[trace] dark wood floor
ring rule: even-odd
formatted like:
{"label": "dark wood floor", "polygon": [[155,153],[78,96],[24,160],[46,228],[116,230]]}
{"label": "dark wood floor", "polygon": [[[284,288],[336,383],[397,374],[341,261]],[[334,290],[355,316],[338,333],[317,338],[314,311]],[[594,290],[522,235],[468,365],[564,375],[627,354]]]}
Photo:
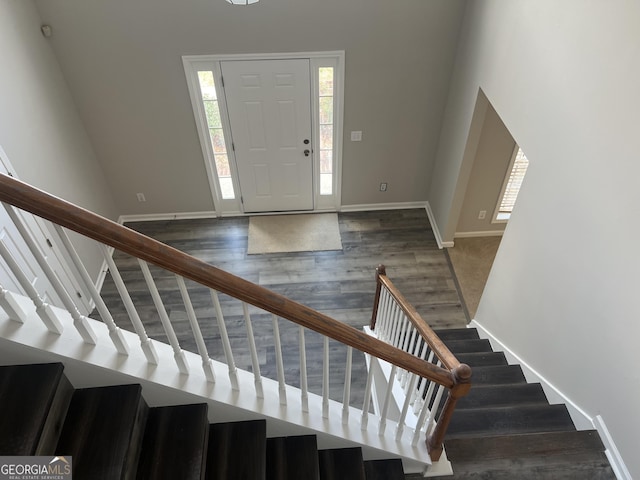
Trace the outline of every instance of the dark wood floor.
{"label": "dark wood floor", "polygon": [[[433,328],[457,328],[466,326],[466,320],[444,252],[438,249],[424,209],[339,213],[343,251],[247,255],[248,217],[196,220],[182,220],[132,223],[127,226],[246,279],[278,292],[359,329],[370,322],[375,286],[375,267],[381,263],[387,265],[387,273]],[[167,341],[136,260],[116,251],[114,257],[151,338]],[[156,268],[151,270],[181,344],[185,350],[196,351],[184,307],[173,276]],[[219,361],[224,359],[211,299],[208,290],[191,282],[186,283],[211,356]],[[230,297],[220,296],[237,367],[251,370],[241,305]],[[270,315],[256,312],[252,316],[263,375],[275,378],[275,356]],[[288,383],[297,385],[299,381],[298,326],[279,320]],[[319,335],[308,331],[306,335],[310,392],[321,393],[321,377],[322,341]],[[338,401],[342,396],[346,348],[331,340],[330,381],[330,396]],[[118,325],[125,329],[132,329],[109,274],[101,291]],[[361,406],[366,371],[363,354],[354,352],[354,364],[352,405]]]}

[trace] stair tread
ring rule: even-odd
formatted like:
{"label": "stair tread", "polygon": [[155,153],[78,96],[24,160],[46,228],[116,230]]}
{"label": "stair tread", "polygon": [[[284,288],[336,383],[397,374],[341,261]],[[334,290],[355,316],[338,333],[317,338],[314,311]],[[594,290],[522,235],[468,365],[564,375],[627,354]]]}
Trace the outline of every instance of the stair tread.
{"label": "stair tread", "polygon": [[0,454],[22,456],[36,455],[39,448],[41,436],[45,430],[46,424],[51,422],[56,423],[52,446],[55,446],[59,432],[61,422],[64,418],[69,399],[66,400],[67,405],[61,407],[60,418],[50,420],[50,410],[54,404],[60,383],[63,378],[63,365],[59,363],[53,364],[44,364],[5,366],[0,367],[0,407],[2,411],[0,418]]}
{"label": "stair tread", "polygon": [[234,478],[246,480],[263,480],[266,469],[266,420],[255,420],[251,421],[211,424],[209,428],[209,441],[207,457],[206,479],[224,480]]}
{"label": "stair tread", "polygon": [[483,339],[473,339],[451,340],[443,340],[443,341],[450,351],[455,355],[461,353],[491,352],[493,351],[489,340]]}
{"label": "stair tread", "polygon": [[495,365],[493,366],[487,366],[473,367],[471,381],[472,385],[486,385],[512,384],[517,383],[527,383],[520,365]]}
{"label": "stair tread", "polygon": [[121,386],[91,388],[76,390],[73,396],[56,450],[56,454],[73,456],[73,477],[82,478],[90,478],[95,480],[121,478],[128,472],[133,476],[136,469],[140,442],[138,437],[141,433],[146,419],[146,405],[141,398],[141,385],[119,385]]}
{"label": "stair tread", "polygon": [[137,479],[159,480],[163,479],[200,480],[204,474],[209,427],[207,415],[208,409],[207,404],[196,404],[165,407],[150,408],[145,430],[141,455],[139,461]]}
{"label": "stair tread", "polygon": [[317,443],[316,435],[307,435],[305,436],[279,437],[267,439],[267,480],[296,480],[300,479],[319,480],[319,465]]}
{"label": "stair tread", "polygon": [[453,462],[463,462],[513,457],[545,456],[556,454],[560,451],[564,454],[573,454],[604,451],[604,447],[596,430],[586,430],[584,431],[551,432],[492,436],[484,436],[480,442],[477,438],[460,438],[448,440],[445,443],[448,458]]}
{"label": "stair tread", "polygon": [[404,472],[402,462],[400,459],[390,459],[386,460],[372,460],[364,462],[366,480],[405,480]]}
{"label": "stair tread", "polygon": [[503,352],[472,352],[468,353],[459,353],[455,355],[460,363],[464,363],[473,368],[475,367],[488,366],[506,365],[508,364],[505,356]]}
{"label": "stair tread", "polygon": [[349,448],[321,450],[319,452],[320,480],[366,480],[365,471],[361,448],[357,447],[355,448]]}
{"label": "stair tread", "polygon": [[502,459],[486,462],[453,463],[454,474],[452,479],[457,480],[467,479],[472,480],[476,479],[509,480],[516,478],[520,480],[536,480],[543,478],[581,480],[587,478],[591,480],[616,480],[615,475],[609,464],[606,456],[603,452],[562,455],[551,455],[523,458]]}
{"label": "stair tread", "polygon": [[525,405],[519,406],[462,409],[455,412],[448,429],[446,439],[450,439],[468,436],[475,436],[522,433],[530,433],[552,431],[570,431],[575,429],[565,405]]}
{"label": "stair tread", "polygon": [[454,328],[450,329],[439,329],[433,330],[439,338],[444,341],[447,340],[455,340],[476,339],[480,339],[476,328]]}
{"label": "stair tread", "polygon": [[461,398],[456,405],[456,410],[460,409],[490,407],[513,406],[532,404],[542,404],[547,405],[548,401],[544,392],[540,384],[517,383],[515,384],[491,385],[474,385],[467,396]]}

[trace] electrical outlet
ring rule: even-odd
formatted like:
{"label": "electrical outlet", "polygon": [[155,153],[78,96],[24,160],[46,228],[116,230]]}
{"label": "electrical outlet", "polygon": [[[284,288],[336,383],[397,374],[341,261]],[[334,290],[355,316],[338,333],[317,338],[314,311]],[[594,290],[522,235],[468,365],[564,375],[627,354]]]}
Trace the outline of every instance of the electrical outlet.
{"label": "electrical outlet", "polygon": [[487,211],[485,210],[481,210],[480,212],[479,210],[478,219],[481,220],[482,220],[486,218]]}
{"label": "electrical outlet", "polygon": [[380,191],[382,192],[386,192],[387,190],[387,186],[388,186],[386,182],[384,182],[380,184]]}
{"label": "electrical outlet", "polygon": [[138,202],[146,202],[146,199],[144,194],[142,193],[138,193],[136,194]]}

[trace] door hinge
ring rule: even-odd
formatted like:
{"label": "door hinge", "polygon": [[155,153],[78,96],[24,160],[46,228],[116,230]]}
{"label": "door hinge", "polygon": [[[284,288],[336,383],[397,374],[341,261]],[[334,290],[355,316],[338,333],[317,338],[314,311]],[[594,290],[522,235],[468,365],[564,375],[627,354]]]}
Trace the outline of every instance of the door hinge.
{"label": "door hinge", "polygon": [[241,195],[240,200],[242,205],[244,202],[243,203],[243,198]]}
{"label": "door hinge", "polygon": [[47,238],[46,241],[47,245],[51,248],[53,248],[53,245],[51,241],[49,241],[51,240]]}
{"label": "door hinge", "polygon": [[222,75],[221,78],[221,84],[224,89],[225,86],[224,82],[224,78]]}

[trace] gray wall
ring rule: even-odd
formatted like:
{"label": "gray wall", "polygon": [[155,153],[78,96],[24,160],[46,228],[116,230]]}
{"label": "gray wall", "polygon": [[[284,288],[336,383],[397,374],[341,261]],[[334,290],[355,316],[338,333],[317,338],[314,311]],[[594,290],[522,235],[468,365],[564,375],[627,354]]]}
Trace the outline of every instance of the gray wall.
{"label": "gray wall", "polygon": [[[384,0],[265,0],[249,7],[233,7],[223,0],[138,0],[134,2],[85,0],[36,0],[42,19],[53,26],[52,44],[105,173],[121,214],[206,211],[213,208],[181,61],[181,55],[290,52],[346,50],[345,131],[363,130],[363,142],[344,141],[342,205],[426,200],[464,5],[462,0],[403,0],[402,5]],[[147,203],[137,203],[135,192],[145,192]],[[389,183],[388,193],[378,192],[380,181]]]}
{"label": "gray wall", "polygon": [[[19,178],[40,188],[112,219],[117,218],[117,211],[100,167],[57,62],[46,39],[41,35],[39,15],[32,1],[0,0],[0,64],[2,72],[0,76],[0,142]],[[75,244],[92,274],[96,275],[102,263],[100,254],[93,245],[75,238]]]}
{"label": "gray wall", "polygon": [[475,319],[592,417],[601,415],[634,478],[640,478],[640,458],[637,454],[640,394],[640,373],[637,368],[640,304],[637,300],[640,263],[636,241],[640,236],[640,189],[636,188],[640,172],[638,159],[640,122],[640,49],[640,3],[620,0],[611,2],[499,0],[481,0],[469,2],[442,133],[430,200],[439,229],[449,241],[458,218],[452,214],[466,146],[480,87],[531,161],[514,213],[504,235]]}
{"label": "gray wall", "polygon": [[[505,230],[506,223],[492,223],[493,215],[498,202],[503,184],[515,146],[515,141],[494,109],[488,105],[484,119],[468,184],[466,190],[455,234],[487,232],[501,232]],[[478,219],[479,210],[486,210],[486,218],[482,220]]]}

